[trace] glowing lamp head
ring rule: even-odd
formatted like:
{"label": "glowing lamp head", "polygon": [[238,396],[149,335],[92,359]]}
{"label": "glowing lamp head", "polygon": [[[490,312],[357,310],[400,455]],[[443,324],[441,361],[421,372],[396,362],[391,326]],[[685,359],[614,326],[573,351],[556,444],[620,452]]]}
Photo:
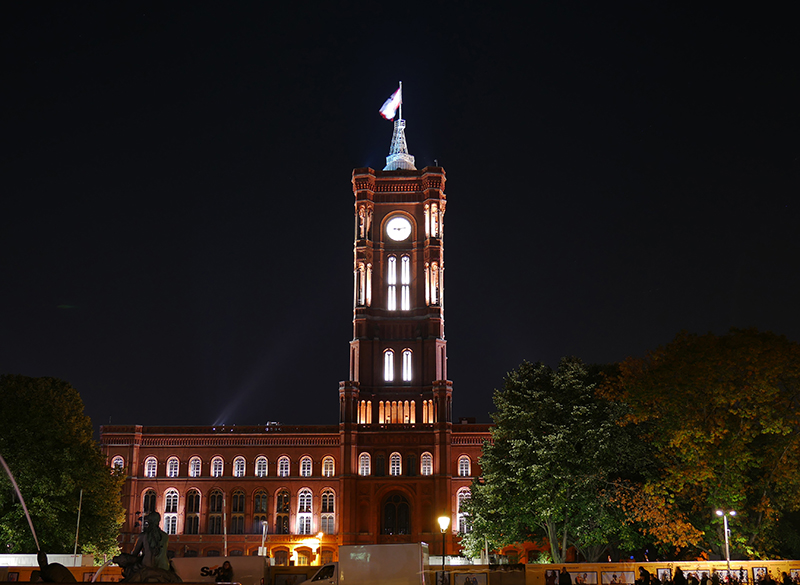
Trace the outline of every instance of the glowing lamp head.
{"label": "glowing lamp head", "polygon": [[733,510],[728,513],[732,516],[735,516],[737,514],[736,511]]}
{"label": "glowing lamp head", "polygon": [[441,516],[438,518],[438,522],[440,526],[441,532],[443,533],[446,531],[450,524],[450,517],[448,516]]}
{"label": "glowing lamp head", "polygon": [[723,516],[724,512],[721,510],[716,510],[716,514],[719,516]]}

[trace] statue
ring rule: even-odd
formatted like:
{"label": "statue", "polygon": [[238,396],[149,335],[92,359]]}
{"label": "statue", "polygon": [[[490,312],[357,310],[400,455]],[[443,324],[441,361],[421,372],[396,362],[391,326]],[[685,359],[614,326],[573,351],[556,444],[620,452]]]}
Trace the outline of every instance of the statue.
{"label": "statue", "polygon": [[152,582],[182,582],[171,566],[167,556],[168,535],[160,527],[160,514],[151,511],[144,519],[143,531],[138,536],[132,554],[122,553],[112,559],[123,569],[123,578],[121,582],[137,583]]}

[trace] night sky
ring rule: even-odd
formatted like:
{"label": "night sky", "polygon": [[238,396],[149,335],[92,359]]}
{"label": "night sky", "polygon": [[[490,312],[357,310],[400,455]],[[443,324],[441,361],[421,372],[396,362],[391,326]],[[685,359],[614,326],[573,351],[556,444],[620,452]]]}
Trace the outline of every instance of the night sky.
{"label": "night sky", "polygon": [[407,143],[420,168],[438,161],[447,171],[445,310],[450,376],[454,383],[454,414],[488,422],[493,389],[524,359],[554,364],[572,354],[588,362],[611,362],[643,355],[685,330],[700,334],[752,326],[800,341],[800,244],[800,82],[796,19],[776,5],[746,5],[650,2],[532,3],[516,11],[486,2],[373,3],[15,2],[0,7],[3,58],[0,265],[0,372],[64,378],[79,389],[94,424],[336,424],[339,381],[348,377],[348,343],[352,336],[353,167],[383,168],[393,129],[377,110],[403,80]]}

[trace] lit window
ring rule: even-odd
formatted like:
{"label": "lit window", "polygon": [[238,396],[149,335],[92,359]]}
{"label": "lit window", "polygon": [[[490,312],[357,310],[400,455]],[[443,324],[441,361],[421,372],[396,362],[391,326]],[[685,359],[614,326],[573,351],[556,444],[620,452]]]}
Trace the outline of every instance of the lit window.
{"label": "lit window", "polygon": [[394,379],[394,352],[391,350],[386,350],[384,353],[384,380],[391,383]]}
{"label": "lit window", "polygon": [[410,310],[410,258],[407,256],[402,256],[401,261],[401,310]]}
{"label": "lit window", "polygon": [[305,488],[298,491],[298,516],[297,533],[304,535],[311,534],[312,504],[312,494],[311,490]]}
{"label": "lit window", "polygon": [[223,459],[220,457],[215,457],[212,461],[211,467],[212,471],[212,477],[221,477],[223,473],[224,465]]}
{"label": "lit window", "polygon": [[412,354],[411,350],[407,349],[402,352],[402,375],[403,381],[411,381],[412,377]]}
{"label": "lit window", "polygon": [[170,478],[178,477],[179,471],[179,461],[177,457],[173,457],[167,460],[167,477],[172,477]]}
{"label": "lit window", "polygon": [[421,463],[421,469],[420,473],[424,476],[429,476],[433,474],[433,459],[431,454],[427,452],[422,454],[420,461]]}
{"label": "lit window", "polygon": [[387,282],[388,286],[387,293],[387,306],[388,310],[396,310],[396,297],[397,265],[396,256],[389,256],[387,264]]}
{"label": "lit window", "polygon": [[189,464],[189,477],[200,477],[201,473],[201,465],[202,465],[200,457],[191,457]]}
{"label": "lit window", "polygon": [[157,471],[157,459],[154,457],[148,457],[145,461],[145,477],[153,478],[156,477]]}
{"label": "lit window", "polygon": [[117,456],[113,458],[111,468],[120,470],[124,468],[124,461],[123,457],[119,456]]}
{"label": "lit window", "polygon": [[234,463],[234,477],[244,477],[245,473],[245,467],[246,465],[244,457],[239,457],[235,458]]}
{"label": "lit window", "polygon": [[288,477],[290,472],[290,461],[288,457],[284,456],[278,460],[278,477]]}
{"label": "lit window", "polygon": [[177,513],[178,507],[178,500],[179,496],[177,491],[173,489],[166,491],[164,502],[165,500],[164,514]]}
{"label": "lit window", "polygon": [[261,456],[256,459],[255,466],[255,473],[257,477],[267,477],[268,461],[266,457]]}
{"label": "lit window", "polygon": [[369,454],[365,453],[362,453],[359,458],[359,475],[364,476],[369,476],[371,473],[371,463]]}
{"label": "lit window", "polygon": [[402,459],[400,453],[392,453],[390,457],[390,475],[395,476],[400,476],[402,473]]}
{"label": "lit window", "polygon": [[322,475],[325,477],[333,477],[335,472],[335,465],[333,457],[326,457],[323,461]]}
{"label": "lit window", "polygon": [[466,513],[462,512],[462,504],[470,498],[471,493],[469,488],[460,488],[457,493],[458,512],[457,513],[457,526],[458,532],[463,533],[471,532],[472,529]]}
{"label": "lit window", "polygon": [[310,477],[312,474],[312,459],[309,457],[302,457],[300,464],[300,475],[303,477]]}
{"label": "lit window", "polygon": [[163,522],[163,529],[167,534],[172,535],[177,534],[177,514],[165,514]]}
{"label": "lit window", "polygon": [[464,477],[469,477],[471,474],[471,461],[469,457],[465,455],[463,455],[459,458],[458,467],[459,476]]}

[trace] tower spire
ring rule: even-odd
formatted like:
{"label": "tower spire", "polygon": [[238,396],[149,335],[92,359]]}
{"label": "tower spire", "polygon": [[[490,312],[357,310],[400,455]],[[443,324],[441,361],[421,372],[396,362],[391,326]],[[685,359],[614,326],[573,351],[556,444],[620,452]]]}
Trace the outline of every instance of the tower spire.
{"label": "tower spire", "polygon": [[389,156],[386,157],[386,165],[383,170],[396,170],[400,169],[407,170],[416,170],[414,156],[409,154],[405,136],[405,121],[402,116],[402,82],[400,82],[400,90],[399,117],[394,123],[394,127]]}

